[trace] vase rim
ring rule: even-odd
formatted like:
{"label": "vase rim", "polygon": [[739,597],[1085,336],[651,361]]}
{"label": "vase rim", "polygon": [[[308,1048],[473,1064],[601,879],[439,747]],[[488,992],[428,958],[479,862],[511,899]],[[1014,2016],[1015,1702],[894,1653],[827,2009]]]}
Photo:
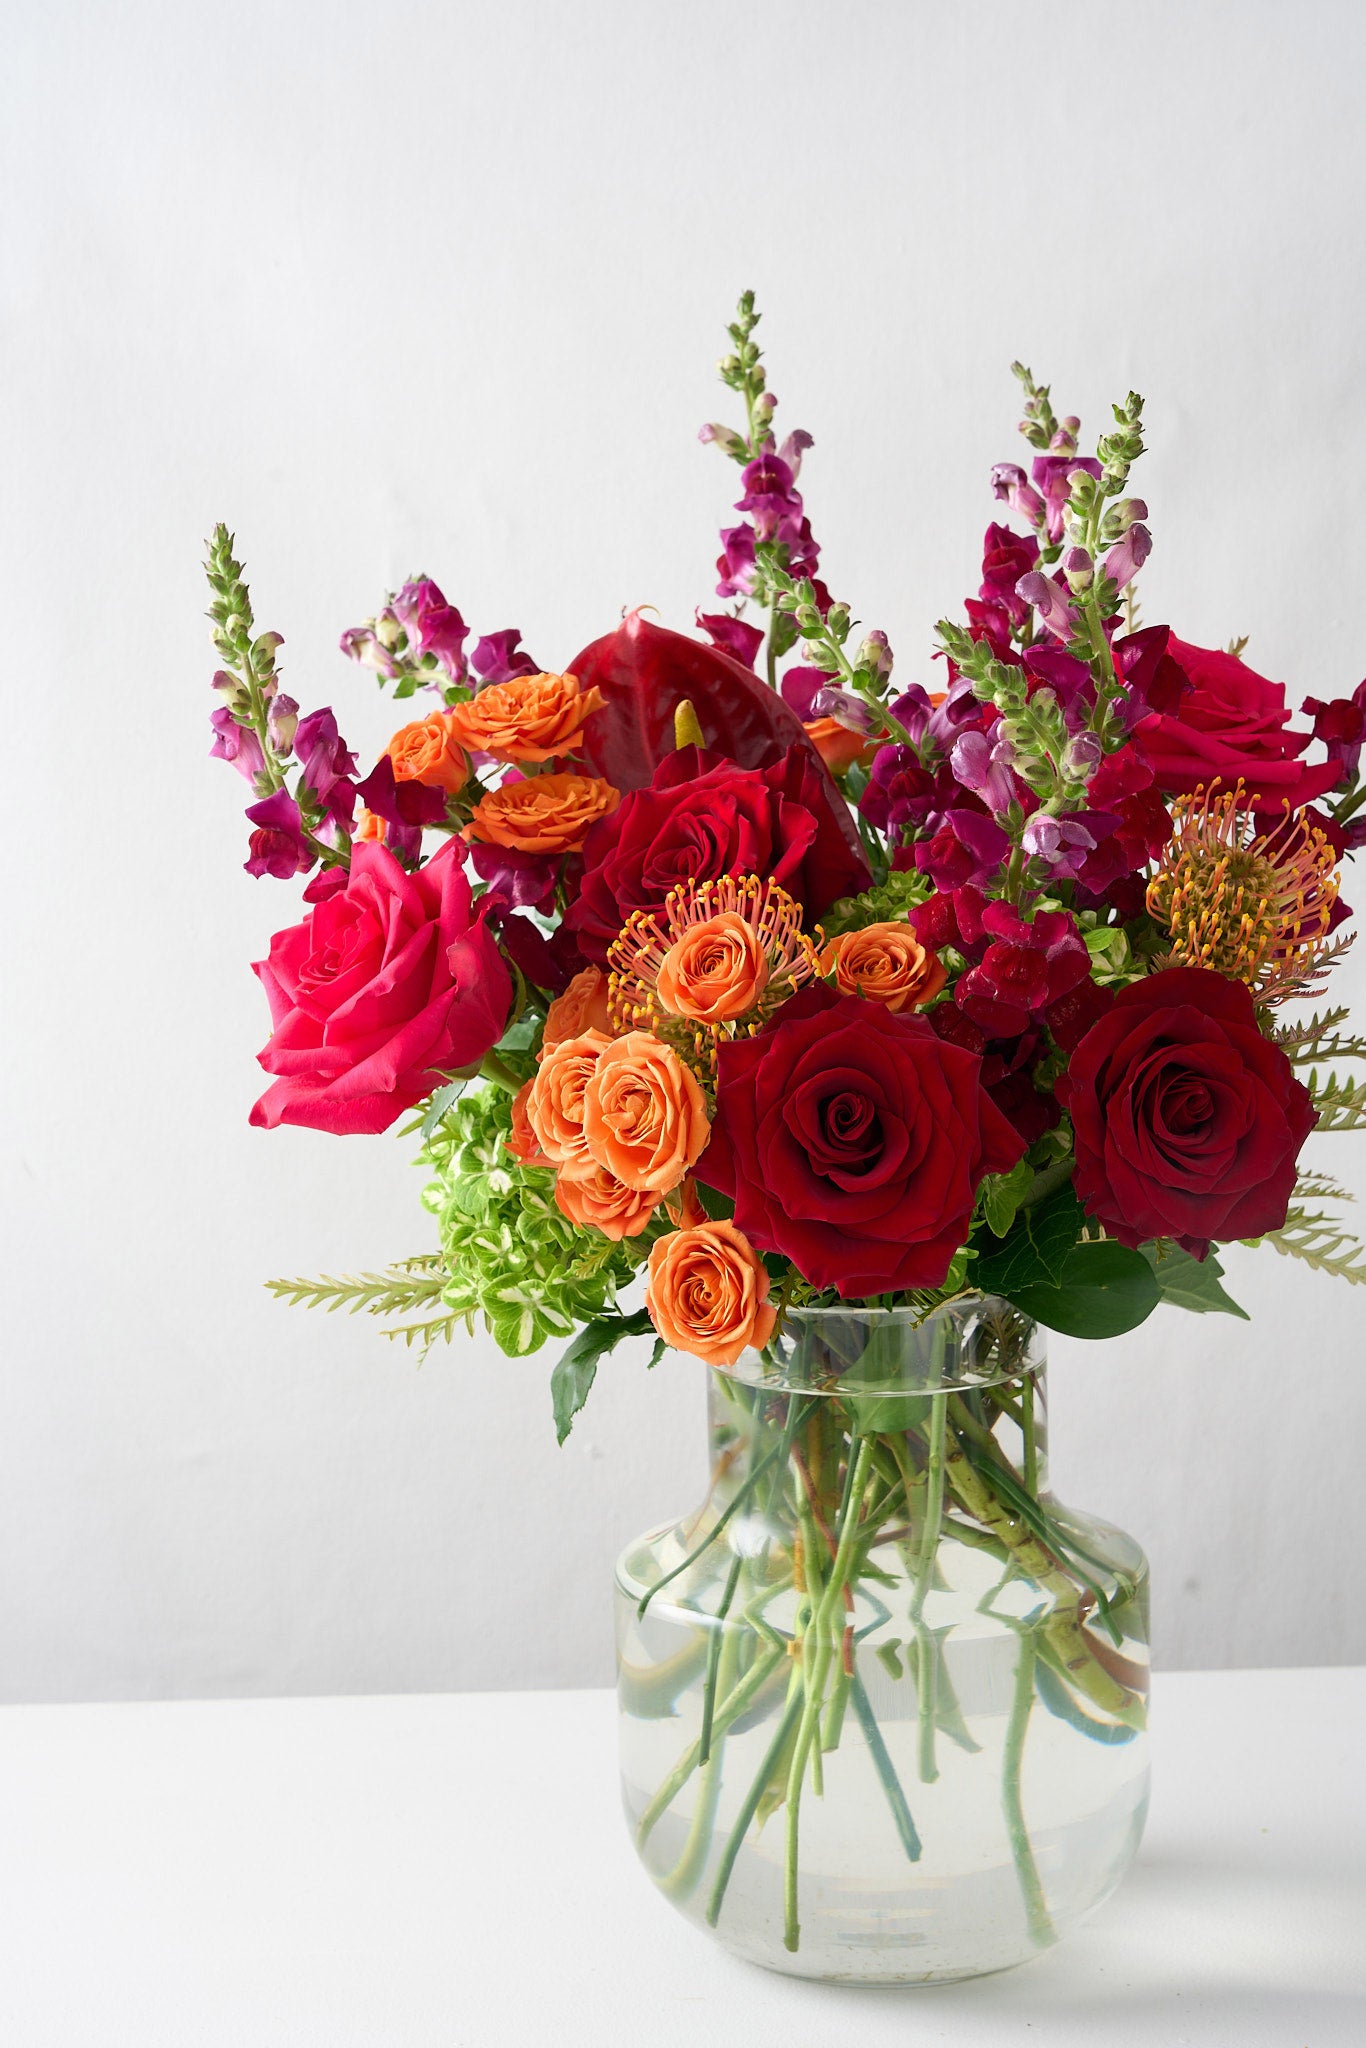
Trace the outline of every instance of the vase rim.
{"label": "vase rim", "polygon": [[[721,1376],[766,1391],[885,1399],[910,1398],[1007,1383],[1042,1370],[1045,1349],[1039,1326],[1003,1298],[980,1294],[961,1295],[926,1312],[907,1306],[889,1308],[859,1304],[788,1309],[771,1342],[761,1351],[747,1350],[731,1365],[714,1368]],[[899,1354],[868,1356],[876,1348],[877,1332],[897,1331]],[[859,1342],[860,1327],[868,1334]]]}

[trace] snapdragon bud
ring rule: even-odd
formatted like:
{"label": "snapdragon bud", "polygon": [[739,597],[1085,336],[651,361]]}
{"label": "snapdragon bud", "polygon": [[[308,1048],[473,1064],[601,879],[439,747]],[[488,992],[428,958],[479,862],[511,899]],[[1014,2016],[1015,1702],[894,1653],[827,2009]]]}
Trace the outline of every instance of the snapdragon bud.
{"label": "snapdragon bud", "polygon": [[388,651],[394,651],[404,634],[404,627],[393,608],[386,607],[374,620],[374,635],[380,645]]}
{"label": "snapdragon bud", "polygon": [[893,666],[893,655],[886,633],[880,629],[875,629],[868,634],[860,644],[854,658],[856,668],[869,671],[879,682],[886,682],[890,677]]}
{"label": "snapdragon bud", "polygon": [[1102,746],[1099,737],[1092,732],[1082,732],[1073,736],[1069,741],[1062,756],[1061,765],[1064,776],[1071,782],[1080,783],[1086,782],[1102,758]]}
{"label": "snapdragon bud", "polygon": [[847,635],[851,622],[851,616],[848,606],[843,604],[835,604],[829,608],[826,623],[833,636],[842,642]]}
{"label": "snapdragon bud", "polygon": [[776,411],[778,403],[776,396],[764,389],[756,404],[755,410],[769,417]]}
{"label": "snapdragon bud", "polygon": [[1090,556],[1085,549],[1079,546],[1072,546],[1065,554],[1062,562],[1063,572],[1069,587],[1074,593],[1088,590],[1093,580],[1094,567]]}
{"label": "snapdragon bud", "polygon": [[699,431],[698,440],[704,444],[714,444],[726,455],[736,460],[748,456],[748,450],[742,435],[720,423],[711,422],[704,425]]}
{"label": "snapdragon bud", "polygon": [[245,685],[239,678],[224,670],[219,670],[213,675],[212,688],[223,696],[228,707],[235,716],[248,714],[250,707],[250,695]]}
{"label": "snapdragon bud", "polygon": [[1120,500],[1107,512],[1101,528],[1101,538],[1108,542],[1120,539],[1135,524],[1148,518],[1148,508],[1145,502],[1136,498]]}
{"label": "snapdragon bud", "polygon": [[298,723],[298,704],[283,692],[273,695],[268,715],[268,735],[272,749],[277,756],[283,759],[288,756],[292,748]]}
{"label": "snapdragon bud", "polygon": [[251,647],[251,658],[254,666],[263,673],[268,673],[273,670],[276,649],[283,645],[283,636],[277,632],[267,631],[257,637]]}

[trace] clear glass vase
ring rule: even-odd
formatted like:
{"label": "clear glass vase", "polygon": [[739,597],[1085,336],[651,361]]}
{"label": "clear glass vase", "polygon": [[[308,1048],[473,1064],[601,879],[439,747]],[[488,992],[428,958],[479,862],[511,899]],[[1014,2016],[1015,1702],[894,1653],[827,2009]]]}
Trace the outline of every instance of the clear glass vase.
{"label": "clear glass vase", "polygon": [[1036,1328],[1005,1302],[976,1296],[919,1319],[911,1310],[848,1309],[789,1312],[773,1344],[710,1376],[710,1490],[697,1512],[628,1546],[616,1570],[623,1799],[639,1853],[654,1881],[679,1909],[746,1959],[807,1978],[887,1984],[944,1981],[1014,1966],[1053,1942],[1113,1891],[1137,1848],[1146,1812],[1147,1565],[1140,1549],[1117,1529],[1059,1505],[1046,1486],[1042,1343]]}

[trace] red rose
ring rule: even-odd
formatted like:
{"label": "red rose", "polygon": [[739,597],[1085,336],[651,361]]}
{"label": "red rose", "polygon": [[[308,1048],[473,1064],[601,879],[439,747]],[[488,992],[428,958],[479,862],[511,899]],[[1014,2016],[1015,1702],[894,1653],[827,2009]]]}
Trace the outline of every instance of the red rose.
{"label": "red rose", "polygon": [[382,1132],[440,1082],[442,1075],[477,1063],[500,1037],[512,996],[508,971],[481,917],[471,920],[471,892],[461,864],[462,849],[451,843],[423,868],[409,875],[382,843],[361,842],[354,846],[349,880],[313,908],[303,922],[274,936],[267,961],[254,964],[269,999],[274,1034],[258,1059],[267,1072],[280,1076],[251,1111],[251,1123],[268,1127],[291,1123],[342,1134]]}
{"label": "red rose", "polygon": [[794,747],[769,767],[750,770],[688,746],[670,754],[657,769],[650,787],[628,793],[616,811],[593,826],[583,843],[584,880],[563,921],[587,959],[600,963],[632,911],[659,908],[676,883],[742,873],[773,878],[817,917],[836,898],[867,888],[871,878],[864,857],[852,850],[827,797],[828,780],[816,754]]}
{"label": "red rose", "polygon": [[1285,731],[1290,715],[1283,685],[1263,679],[1238,658],[1221,651],[1198,648],[1169,635],[1165,654],[1181,670],[1186,686],[1172,710],[1149,712],[1134,728],[1134,739],[1154,770],[1157,789],[1164,795],[1186,794],[1218,778],[1230,789],[1241,777],[1251,795],[1278,807],[1283,801],[1298,809],[1334,787],[1341,771],[1332,762],[1307,767],[1298,760],[1313,735]]}
{"label": "red rose", "polygon": [[1295,1077],[1283,1051],[1261,1036],[1249,990],[1208,969],[1166,969],[1120,991],[1106,1015],[1083,1036],[1055,1087],[1075,1126],[1076,1194],[1110,1234],[1133,1248],[1149,1238],[1170,1237],[1200,1258],[1213,1241],[1256,1237],[1283,1226],[1295,1181],[1297,1156],[1317,1119],[1308,1092]]}
{"label": "red rose", "polygon": [[1022,1157],[1026,1145],[982,1089],[980,1057],[938,1038],[926,1018],[820,988],[805,990],[786,1004],[766,1032],[720,1046],[716,1119],[697,1176],[735,1201],[735,1224],[758,1248],[786,1254],[813,1285],[856,1298],[907,1288],[940,1286],[969,1228],[977,1190],[984,1175],[1008,1171]]}

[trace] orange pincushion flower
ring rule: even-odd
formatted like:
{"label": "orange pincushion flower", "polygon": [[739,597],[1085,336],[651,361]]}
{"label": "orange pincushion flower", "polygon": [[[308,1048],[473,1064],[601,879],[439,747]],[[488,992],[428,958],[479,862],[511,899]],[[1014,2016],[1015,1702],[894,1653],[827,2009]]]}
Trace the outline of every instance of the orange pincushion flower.
{"label": "orange pincushion flower", "polygon": [[838,991],[878,1001],[893,1013],[923,1007],[939,993],[946,981],[946,970],[936,954],[921,945],[909,923],[878,923],[839,936],[829,942],[821,954],[821,971],[828,975],[833,971]]}
{"label": "orange pincushion flower", "polygon": [[[662,1195],[676,1187],[704,1149],[711,1134],[705,1099],[697,1081],[668,1045],[647,1032],[633,1031],[607,1044],[598,1055],[582,1096],[582,1137],[587,1156],[630,1188]],[[547,1063],[563,1054],[563,1046],[547,1054]]]}
{"label": "orange pincushion flower", "polygon": [[544,1029],[543,1044],[546,1048],[591,1029],[611,1035],[607,977],[598,966],[588,966],[575,975],[565,990],[550,1003]]}
{"label": "orange pincushion flower", "polygon": [[708,1023],[730,1021],[757,1006],[770,976],[765,949],[753,928],[734,912],[723,912],[685,930],[667,951],[658,967],[655,986],[659,1001],[672,1015]]}
{"label": "orange pincushion flower", "polygon": [[587,1177],[594,1172],[598,1163],[588,1152],[584,1130],[584,1096],[602,1050],[612,1042],[603,1034],[592,1029],[572,1039],[565,1040],[544,1052],[525,1103],[526,1121],[547,1160],[565,1174]]}
{"label": "orange pincushion flower", "polygon": [[1339,891],[1336,854],[1329,840],[1304,811],[1285,811],[1282,823],[1259,835],[1243,782],[1221,790],[1217,780],[1173,804],[1173,830],[1147,891],[1147,909],[1170,930],[1172,962],[1211,969],[1247,986],[1259,1003],[1270,1004],[1316,993],[1327,968],[1348,941],[1328,942]]}
{"label": "orange pincushion flower", "polygon": [[527,1118],[527,1105],[535,1080],[528,1080],[514,1097],[511,1109],[511,1131],[505,1142],[506,1149],[520,1164],[531,1166],[545,1166],[551,1163],[541,1149],[538,1139]]}
{"label": "orange pincushion flower", "polygon": [[739,1032],[755,1032],[781,1003],[819,973],[815,944],[802,929],[802,907],[777,884],[748,874],[678,884],[668,893],[662,913],[642,910],[632,914],[608,953],[613,1020],[620,1028],[647,1027],[681,1047],[683,1056],[706,1076],[715,1073],[716,1043]]}
{"label": "orange pincushion flower", "polygon": [[639,1235],[647,1226],[660,1198],[656,1193],[631,1189],[602,1167],[596,1167],[590,1175],[582,1177],[561,1176],[556,1180],[555,1197],[557,1205],[570,1222],[581,1228],[592,1228],[614,1241]]}
{"label": "orange pincushion flower", "polygon": [[449,713],[456,739],[469,751],[487,753],[508,762],[539,762],[579,751],[584,721],[604,703],[596,686],[583,693],[575,675],[539,674],[490,685]]}
{"label": "orange pincushion flower", "polygon": [[768,1275],[752,1246],[732,1222],[712,1222],[674,1232],[656,1243],[649,1252],[646,1303],[657,1333],[665,1342],[713,1366],[732,1367],[746,1348],[762,1348],[771,1339],[777,1312],[768,1302]]}
{"label": "orange pincushion flower", "polygon": [[567,773],[552,773],[506,783],[483,798],[472,811],[465,838],[532,853],[561,854],[577,849],[593,824],[616,809],[620,801],[619,792],[604,780]]}
{"label": "orange pincushion flower", "polygon": [[442,712],[401,728],[390,741],[387,749],[396,782],[414,781],[452,793],[459,791],[469,777],[468,761],[452,731],[452,713]]}

